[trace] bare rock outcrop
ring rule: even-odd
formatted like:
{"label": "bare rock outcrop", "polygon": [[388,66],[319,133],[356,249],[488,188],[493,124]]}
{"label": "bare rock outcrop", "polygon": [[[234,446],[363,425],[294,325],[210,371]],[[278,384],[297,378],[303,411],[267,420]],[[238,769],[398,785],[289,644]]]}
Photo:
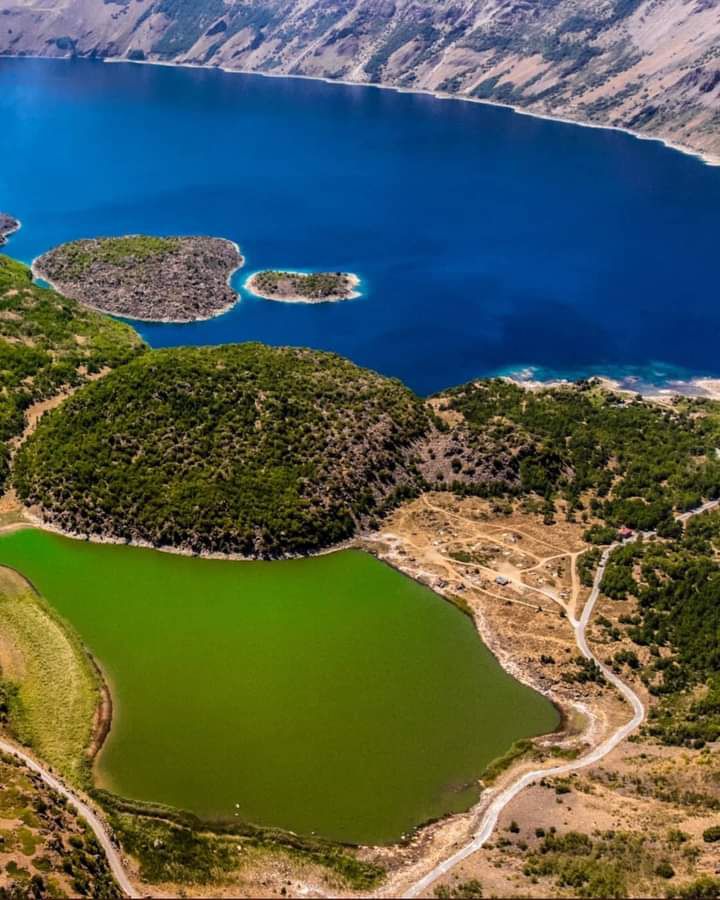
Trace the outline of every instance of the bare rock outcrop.
{"label": "bare rock outcrop", "polygon": [[245,263],[237,246],[229,240],[207,237],[153,237],[135,235],[123,237],[74,241],[55,248],[34,261],[34,271],[59,291],[85,305],[110,314],[138,320],[170,322],[189,322],[210,318],[228,310],[237,300],[237,295],[230,285],[230,276]]}

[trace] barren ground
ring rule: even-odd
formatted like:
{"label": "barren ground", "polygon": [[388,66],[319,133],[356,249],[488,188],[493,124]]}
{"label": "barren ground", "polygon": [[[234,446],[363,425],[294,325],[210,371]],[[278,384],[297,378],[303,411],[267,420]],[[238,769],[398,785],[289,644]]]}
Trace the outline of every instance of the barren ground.
{"label": "barren ground", "polygon": [[[483,639],[511,673],[549,695],[565,713],[562,732],[535,741],[536,749],[510,766],[492,785],[500,786],[541,759],[594,745],[631,714],[614,690],[591,683],[565,682],[562,677],[576,672],[576,646],[562,608],[578,614],[590,591],[574,577],[576,559],[587,547],[581,537],[586,525],[559,520],[546,526],[537,513],[473,498],[460,499],[441,493],[424,495],[392,514],[380,534],[367,541],[368,550],[448,597],[460,597],[471,609]],[[539,878],[522,874],[528,857],[541,842],[534,829],[584,832],[617,830],[644,840],[641,864],[629,879],[631,896],[663,895],[668,882],[655,874],[655,865],[669,860],[676,872],[675,881],[720,869],[719,845],[703,843],[701,832],[716,820],[720,794],[720,765],[709,751],[692,751],[629,740],[598,765],[571,777],[556,794],[557,779],[525,790],[505,809],[491,842],[430,888],[425,897],[478,878],[487,896],[574,896],[578,891],[561,887],[553,875]],[[381,894],[394,897],[468,838],[488,799],[476,811],[421,831],[409,848],[382,852],[393,874]],[[616,624],[633,604],[602,599],[593,617]],[[587,632],[597,654],[604,659],[605,628],[595,623]],[[623,674],[647,704],[650,700],[641,683],[625,669]],[[677,845],[667,838],[670,829],[684,831],[688,838]],[[498,575],[508,580],[506,586],[496,583]],[[612,653],[625,645],[615,641]],[[513,821],[520,830],[507,831]]]}

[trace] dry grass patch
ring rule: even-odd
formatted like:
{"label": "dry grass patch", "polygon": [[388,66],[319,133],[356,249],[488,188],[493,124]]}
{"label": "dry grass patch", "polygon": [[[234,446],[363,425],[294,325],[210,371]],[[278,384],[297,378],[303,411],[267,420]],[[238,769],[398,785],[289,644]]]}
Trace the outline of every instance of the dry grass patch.
{"label": "dry grass patch", "polygon": [[74,783],[83,783],[88,777],[87,749],[90,743],[99,695],[97,680],[90,663],[78,640],[17,573],[0,568],[0,671],[10,699],[8,725],[14,736]]}

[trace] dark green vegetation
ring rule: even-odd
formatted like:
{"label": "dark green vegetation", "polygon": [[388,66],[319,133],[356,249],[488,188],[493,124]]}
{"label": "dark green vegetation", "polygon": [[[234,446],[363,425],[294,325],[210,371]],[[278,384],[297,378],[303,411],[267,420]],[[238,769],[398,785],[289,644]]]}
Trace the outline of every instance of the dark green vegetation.
{"label": "dark green vegetation", "polygon": [[384,878],[384,871],[380,866],[357,859],[350,851],[317,839],[305,838],[282,831],[239,825],[221,826],[201,823],[192,816],[163,811],[163,817],[152,816],[138,804],[119,803],[106,795],[100,797],[111,811],[110,818],[113,829],[125,850],[139,861],[141,879],[148,883],[170,883],[192,885],[218,884],[243,874],[244,869],[284,860],[292,864],[315,865],[339,877],[344,886],[357,890],[369,890],[377,886]]}
{"label": "dark green vegetation", "polygon": [[667,892],[667,897],[671,900],[718,900],[720,897],[720,878],[705,875],[678,887],[674,887]]}
{"label": "dark green vegetation", "polygon": [[597,663],[578,654],[573,660],[575,668],[562,673],[562,680],[567,683],[579,683],[584,684],[590,682],[600,685],[604,685],[606,681]]}
{"label": "dark green vegetation", "polygon": [[0,896],[12,898],[78,897],[87,895],[102,900],[121,896],[110,874],[105,857],[94,836],[61,796],[50,790],[39,778],[13,757],[0,754],[0,820],[4,826],[0,830]]}
{"label": "dark green vegetation", "polygon": [[[620,524],[674,538],[682,530],[673,515],[720,494],[719,426],[713,405],[696,400],[667,410],[638,399],[625,400],[589,384],[532,392],[497,379],[447,391],[439,401],[465,420],[452,426],[436,419],[401,383],[355,367],[335,355],[254,345],[157,351],[90,387],[44,421],[17,461],[16,482],[22,498],[41,507],[46,517],[67,530],[211,552],[230,552],[269,557],[310,551],[347,538],[401,500],[429,486],[483,495],[538,495],[548,524],[554,521],[557,499],[565,500],[568,517],[596,521],[586,536],[595,543],[609,543]],[[613,561],[605,581],[611,596],[629,586],[614,583],[618,570]],[[592,553],[583,560],[582,578],[589,581],[597,559]]]}
{"label": "dark green vegetation", "polygon": [[[668,743],[699,747],[705,742],[720,739],[720,682],[717,676],[720,665],[720,562],[716,556],[720,544],[720,512],[710,512],[690,519],[678,538],[662,541],[643,541],[617,548],[611,556],[601,588],[608,596],[623,599],[627,596],[637,597],[637,614],[625,622],[627,635],[639,646],[649,650],[649,661],[639,671],[649,691],[664,701],[651,709],[646,732]],[[632,664],[632,659],[624,658],[620,661]]]}
{"label": "dark green vegetation", "polygon": [[441,885],[436,888],[433,895],[440,900],[481,900],[483,893],[482,883],[477,878],[453,885]]}
{"label": "dark green vegetation", "polygon": [[[592,491],[589,510],[608,525],[657,530],[661,533],[676,533],[677,527],[671,517],[672,510],[687,510],[699,505],[702,498],[720,497],[720,463],[714,451],[720,443],[720,429],[714,415],[703,415],[703,411],[716,409],[710,402],[695,401],[682,408],[665,409],[641,399],[628,399],[600,390],[593,382],[533,392],[500,379],[458,387],[445,395],[448,407],[463,414],[472,431],[485,440],[492,438],[500,448],[515,447],[517,454],[515,463],[521,490],[536,492],[550,499],[560,496],[569,502],[571,513],[585,509],[580,495]],[[603,543],[608,537],[602,529],[593,531],[591,537]]]}
{"label": "dark green vegetation", "polygon": [[[616,540],[619,525],[656,533],[658,538],[620,545],[612,553],[603,577],[602,592],[611,599],[638,598],[637,614],[625,620],[625,635],[650,652],[642,665],[636,651],[617,652],[611,661],[619,671],[624,667],[637,671],[651,692],[663,700],[651,710],[645,732],[668,743],[699,747],[720,737],[720,604],[720,512],[690,518],[686,530],[676,516],[720,495],[719,434],[717,404],[701,400],[684,400],[666,408],[635,398],[610,394],[591,383],[532,392],[496,379],[458,388],[445,395],[445,406],[462,414],[478,441],[494,441],[498,448],[514,447],[515,484],[506,480],[505,489],[511,493],[533,492],[544,497],[548,522],[556,515],[556,500],[564,500],[567,517],[596,522],[585,533],[586,540],[604,546]],[[581,556],[577,568],[582,584],[591,586],[602,550],[597,545]],[[564,680],[603,682],[599,669],[579,657],[577,670],[564,673]],[[611,643],[624,635],[607,620],[604,626]],[[488,485],[456,484],[458,491],[488,491]]]}
{"label": "dark green vegetation", "polygon": [[581,583],[586,587],[592,587],[597,569],[601,556],[601,549],[594,547],[585,552],[578,558],[577,565],[578,573]]}
{"label": "dark green vegetation", "polygon": [[135,265],[149,259],[162,259],[176,251],[179,245],[179,239],[138,235],[98,240],[82,240],[69,243],[46,255],[44,268],[50,271],[53,267],[50,263],[51,258],[57,260],[57,266],[62,258],[62,277],[70,279],[78,279],[84,276],[95,262],[114,266]]}
{"label": "dark green vegetation", "polygon": [[27,529],[0,537],[0,562],[24,572],[100,660],[114,690],[115,719],[95,769],[100,785],[122,796],[166,804],[226,823],[254,822],[345,841],[368,843],[396,840],[422,822],[468,808],[478,796],[478,776],[516,740],[554,729],[559,719],[555,708],[544,698],[511,678],[482,644],[470,619],[427,589],[366,554],[353,551],[276,563],[211,561],[129,547],[92,544]]}
{"label": "dark green vegetation", "polygon": [[[674,871],[666,857],[675,849],[670,842],[652,841],[645,836],[632,832],[612,831],[596,832],[591,835],[574,831],[558,834],[553,827],[529,853],[523,872],[531,878],[549,877],[557,888],[572,892],[571,896],[583,898],[624,898],[636,894],[639,885],[657,884],[657,879],[665,880],[673,877]],[[658,896],[656,885],[648,896]]]}
{"label": "dark green vegetation", "polygon": [[45,418],[17,458],[14,480],[21,498],[42,508],[45,517],[69,531],[206,551],[269,557],[307,552],[352,536],[357,526],[418,485],[412,445],[429,429],[429,417],[422,403],[400,383],[359,368],[335,355],[250,344],[211,348],[186,348],[149,353],[96,383]]}
{"label": "dark green vegetation", "polygon": [[303,299],[318,301],[351,298],[357,283],[355,277],[341,272],[333,273],[328,272],[308,274],[269,270],[257,273],[250,278],[248,288],[261,296],[279,299]]}
{"label": "dark green vegetation", "polygon": [[106,369],[118,366],[137,356],[144,348],[137,334],[126,326],[83,308],[53,291],[40,288],[32,284],[30,269],[0,254],[0,486],[4,485],[8,474],[10,453],[8,442],[20,435],[26,424],[25,413],[31,405],[77,387]]}

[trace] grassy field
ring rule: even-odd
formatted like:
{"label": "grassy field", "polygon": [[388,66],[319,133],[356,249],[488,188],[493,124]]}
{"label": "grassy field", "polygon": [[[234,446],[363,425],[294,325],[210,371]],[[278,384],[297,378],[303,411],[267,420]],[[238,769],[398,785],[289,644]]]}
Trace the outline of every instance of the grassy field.
{"label": "grassy field", "polygon": [[19,575],[11,570],[0,568],[0,660],[2,680],[8,700],[7,724],[15,737],[29,746],[45,761],[75,783],[85,783],[89,774],[86,750],[90,742],[98,694],[97,681],[91,666],[77,639],[57,618]]}

